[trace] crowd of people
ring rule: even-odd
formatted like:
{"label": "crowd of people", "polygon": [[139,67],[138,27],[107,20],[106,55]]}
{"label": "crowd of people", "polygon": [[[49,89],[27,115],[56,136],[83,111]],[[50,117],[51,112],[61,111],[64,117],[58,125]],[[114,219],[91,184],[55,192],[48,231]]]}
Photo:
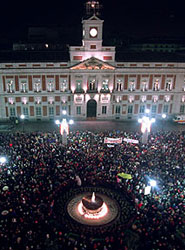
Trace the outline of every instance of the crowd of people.
{"label": "crowd of people", "polygon": [[[115,249],[119,250],[140,249],[169,249],[176,250],[185,248],[185,205],[184,200],[185,190],[184,165],[185,153],[185,133],[177,131],[161,131],[150,133],[147,144],[141,144],[141,136],[140,132],[109,131],[97,133],[76,131],[69,134],[66,147],[62,144],[61,135],[55,132],[51,133],[44,133],[36,132],[32,133],[0,134],[0,155],[7,157],[7,163],[0,163],[0,249],[5,250],[70,249],[77,250],[94,249],[101,250]],[[99,237],[90,235],[84,231],[73,232],[73,226],[69,227],[59,223],[57,213],[61,214],[55,208],[60,195],[72,187],[91,185],[98,186],[101,182],[118,190],[123,189],[134,197],[137,208],[134,220],[128,229],[130,234],[119,225],[114,231],[104,230]],[[139,140],[138,144],[124,142],[116,145],[109,145],[104,143],[104,137],[119,138],[127,138]],[[156,180],[157,186],[153,187],[150,193],[145,195],[145,189],[151,179]],[[123,173],[131,174],[132,179],[123,179],[118,177],[118,173]],[[125,241],[129,234],[132,239]]]}

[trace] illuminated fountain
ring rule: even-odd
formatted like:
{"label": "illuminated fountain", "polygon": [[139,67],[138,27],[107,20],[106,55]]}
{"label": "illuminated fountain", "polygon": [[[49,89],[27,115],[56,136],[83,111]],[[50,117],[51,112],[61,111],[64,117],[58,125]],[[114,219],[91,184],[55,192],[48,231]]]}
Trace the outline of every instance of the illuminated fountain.
{"label": "illuminated fountain", "polygon": [[116,201],[107,195],[100,192],[96,193],[93,190],[89,192],[83,192],[76,195],[68,202],[67,209],[68,213],[73,219],[82,224],[88,225],[91,226],[98,226],[107,224],[114,221],[117,217],[118,215],[119,207]]}
{"label": "illuminated fountain", "polygon": [[103,217],[107,214],[108,210],[108,208],[106,204],[101,197],[97,195],[95,197],[95,195],[94,191],[91,197],[91,195],[87,195],[84,197],[82,199],[78,206],[78,209],[79,213],[87,219],[99,219]]}

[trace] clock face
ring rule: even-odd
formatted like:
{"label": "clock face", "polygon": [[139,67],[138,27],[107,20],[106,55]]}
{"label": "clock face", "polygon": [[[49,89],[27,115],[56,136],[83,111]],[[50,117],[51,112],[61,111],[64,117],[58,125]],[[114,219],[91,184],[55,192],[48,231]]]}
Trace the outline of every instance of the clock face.
{"label": "clock face", "polygon": [[96,37],[97,35],[97,29],[95,28],[91,28],[90,31],[90,36],[92,37]]}

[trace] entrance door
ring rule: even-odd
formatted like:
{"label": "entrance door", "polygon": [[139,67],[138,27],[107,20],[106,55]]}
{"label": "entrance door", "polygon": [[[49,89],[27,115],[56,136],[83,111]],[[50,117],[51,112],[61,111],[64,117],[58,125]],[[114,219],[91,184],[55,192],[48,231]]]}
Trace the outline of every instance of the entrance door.
{"label": "entrance door", "polygon": [[97,107],[97,102],[93,99],[92,99],[88,101],[87,104],[87,117],[96,117]]}

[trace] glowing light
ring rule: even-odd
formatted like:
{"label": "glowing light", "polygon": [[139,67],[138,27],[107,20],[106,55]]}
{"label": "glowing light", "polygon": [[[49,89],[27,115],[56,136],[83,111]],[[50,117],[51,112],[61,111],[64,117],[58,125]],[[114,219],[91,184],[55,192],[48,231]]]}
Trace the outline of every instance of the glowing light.
{"label": "glowing light", "polygon": [[150,113],[150,110],[148,109],[147,108],[145,112],[148,114]]}
{"label": "glowing light", "polygon": [[74,122],[73,120],[69,120],[69,124],[71,125],[75,123]]}
{"label": "glowing light", "polygon": [[150,182],[150,186],[155,187],[157,183],[156,182],[155,180],[150,180],[149,184]]}
{"label": "glowing light", "polygon": [[94,191],[92,195],[91,202],[93,202],[94,204],[95,200],[95,194]]}
{"label": "glowing light", "polygon": [[23,114],[21,114],[20,117],[21,119],[25,119],[25,115]]}
{"label": "glowing light", "polygon": [[165,119],[166,118],[166,114],[162,114],[162,118]]}
{"label": "glowing light", "polygon": [[152,118],[151,121],[151,123],[155,123],[156,119],[154,118]]}
{"label": "glowing light", "polygon": [[140,117],[138,120],[139,123],[142,123],[142,119]]}
{"label": "glowing light", "polygon": [[0,157],[0,163],[2,164],[6,163],[6,158],[4,157]]}
{"label": "glowing light", "polygon": [[106,216],[106,215],[108,212],[108,208],[106,204],[104,203],[106,202],[103,203],[101,211],[98,212],[93,214],[87,213],[84,211],[82,201],[81,201],[78,206],[78,210],[80,214],[86,218],[86,219],[97,220],[105,216]]}
{"label": "glowing light", "polygon": [[63,119],[61,124],[60,122],[60,133],[62,136],[65,132],[68,136],[69,132],[69,126],[66,119]]}
{"label": "glowing light", "polygon": [[66,109],[65,111],[64,109],[62,112],[63,115],[66,115],[67,113]]}
{"label": "glowing light", "polygon": [[55,122],[56,125],[59,125],[60,123],[59,119],[58,121],[57,119]]}

